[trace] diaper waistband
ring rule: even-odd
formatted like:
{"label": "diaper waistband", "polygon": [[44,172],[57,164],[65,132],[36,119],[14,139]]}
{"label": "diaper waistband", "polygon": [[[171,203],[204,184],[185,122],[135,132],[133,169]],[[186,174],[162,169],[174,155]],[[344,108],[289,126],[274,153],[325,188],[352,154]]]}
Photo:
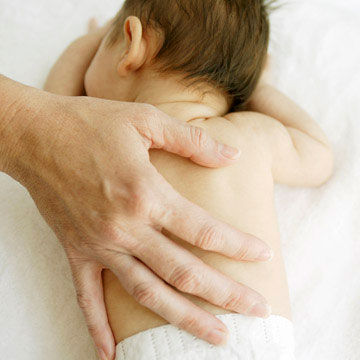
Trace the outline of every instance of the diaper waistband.
{"label": "diaper waistband", "polygon": [[221,346],[214,346],[170,324],[154,328],[141,332],[123,340],[116,347],[116,360],[218,360],[222,359],[229,360],[294,360],[294,339],[292,323],[284,317],[273,315],[266,319],[248,317],[238,314],[223,314],[217,316],[228,328],[230,334],[227,345]]}

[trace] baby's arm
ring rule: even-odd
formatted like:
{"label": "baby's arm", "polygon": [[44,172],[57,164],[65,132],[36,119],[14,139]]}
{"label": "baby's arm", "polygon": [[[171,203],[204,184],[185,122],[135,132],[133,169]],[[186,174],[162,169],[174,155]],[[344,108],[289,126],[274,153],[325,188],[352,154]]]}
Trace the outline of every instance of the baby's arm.
{"label": "baby's arm", "polygon": [[301,108],[286,96],[272,86],[262,82],[255,91],[249,104],[249,109],[265,115],[259,120],[264,131],[265,139],[268,143],[272,153],[272,165],[273,175],[276,182],[297,186],[318,186],[325,182],[331,175],[333,166],[333,159],[332,152],[327,139],[324,133],[311,117]]}
{"label": "baby's arm", "polygon": [[88,34],[72,42],[59,58],[51,70],[44,86],[44,90],[60,95],[73,96],[79,96],[84,95],[84,78],[87,70],[92,60],[96,53],[101,41],[106,33],[108,24],[104,28],[90,29]]}

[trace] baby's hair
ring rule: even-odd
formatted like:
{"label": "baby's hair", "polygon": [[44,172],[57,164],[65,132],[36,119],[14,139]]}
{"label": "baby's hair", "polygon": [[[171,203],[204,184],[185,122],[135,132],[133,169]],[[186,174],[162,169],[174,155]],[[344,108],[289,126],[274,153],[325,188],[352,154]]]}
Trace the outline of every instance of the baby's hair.
{"label": "baby's hair", "polygon": [[268,12],[272,1],[256,0],[126,0],[123,7],[115,18],[108,41],[110,47],[123,37],[123,27],[126,18],[131,15],[136,16],[141,20],[144,33],[149,26],[162,35],[163,42],[159,51],[153,60],[154,67],[161,73],[176,73],[183,74],[183,79],[188,82],[189,86],[199,83],[210,83],[216,88],[222,90],[228,96],[232,111],[241,110],[247,102],[255,88],[261,73],[266,57],[269,40],[269,27]]}

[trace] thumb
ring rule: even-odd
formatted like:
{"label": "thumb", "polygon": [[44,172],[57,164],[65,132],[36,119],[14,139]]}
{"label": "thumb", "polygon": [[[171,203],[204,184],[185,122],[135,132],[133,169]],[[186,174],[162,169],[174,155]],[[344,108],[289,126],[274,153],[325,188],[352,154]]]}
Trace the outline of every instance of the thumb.
{"label": "thumb", "polygon": [[150,139],[152,144],[151,148],[157,148],[189,158],[197,164],[208,167],[218,167],[230,165],[240,158],[240,150],[218,142],[208,135],[205,130],[199,127],[191,126],[184,122],[161,113],[156,116],[157,122],[152,121],[147,124],[152,128],[147,129],[147,138],[150,134]]}
{"label": "thumb", "polygon": [[81,265],[76,264],[70,260],[74,283],[77,295],[78,302],[81,308],[85,318],[87,326],[96,346],[99,356],[101,360],[111,360],[114,358],[115,350],[115,345],[113,335],[109,325],[103,296],[102,278],[101,273],[103,268],[98,264],[89,262],[83,263],[82,261]]}

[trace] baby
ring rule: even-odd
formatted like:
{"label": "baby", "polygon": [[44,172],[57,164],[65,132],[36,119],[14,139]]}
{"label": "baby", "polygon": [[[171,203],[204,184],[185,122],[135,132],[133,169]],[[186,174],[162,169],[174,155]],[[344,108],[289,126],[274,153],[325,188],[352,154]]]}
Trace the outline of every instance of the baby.
{"label": "baby", "polygon": [[274,251],[273,260],[264,263],[238,262],[221,255],[196,248],[163,230],[165,234],[197,256],[203,261],[231,278],[252,288],[265,296],[272,308],[272,315],[263,320],[255,316],[263,314],[263,309],[253,309],[251,314],[242,315],[231,312],[231,304],[213,305],[193,295],[182,294],[199,306],[217,315],[230,329],[230,338],[227,345],[215,347],[174,327],[139,303],[127,293],[115,276],[108,270],[103,271],[104,291],[109,320],[117,343],[117,359],[145,359],[150,360],[171,359],[294,359],[290,304],[274,203],[274,183],[314,187],[324,183],[332,173],[332,153],[325,135],[308,114],[268,83],[266,65],[269,36],[268,8],[262,0],[127,0],[121,10],[110,25],[103,29],[102,41],[95,55],[90,56],[91,63],[75,74],[65,70],[82,55],[84,48],[68,50],[58,62],[46,84],[47,90],[68,95],[80,95],[83,85],[88,96],[131,102],[149,103],[171,116],[202,128],[219,141],[241,149],[242,155],[239,161],[231,167],[216,169],[203,168],[186,159],[158,150],[151,150],[150,155],[153,165],[178,192],[216,217],[267,242]]}

